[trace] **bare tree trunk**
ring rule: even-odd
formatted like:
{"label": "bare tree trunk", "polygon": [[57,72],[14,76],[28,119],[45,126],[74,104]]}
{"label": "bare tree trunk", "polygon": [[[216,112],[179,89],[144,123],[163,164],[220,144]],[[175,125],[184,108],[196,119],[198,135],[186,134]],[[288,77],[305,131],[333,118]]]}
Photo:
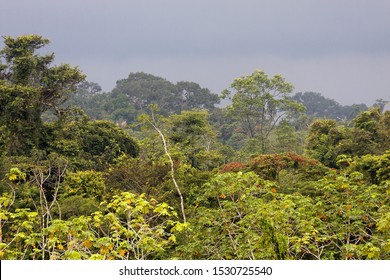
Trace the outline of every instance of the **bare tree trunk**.
{"label": "bare tree trunk", "polygon": [[171,177],[178,194],[180,198],[181,212],[182,212],[183,222],[186,223],[186,219],[184,203],[184,199],[182,193],[178,184],[175,178],[175,174],[174,163],[168,149],[167,143],[164,135],[157,125],[157,122],[154,115],[153,110],[152,110],[151,114],[152,120],[151,124],[153,127],[158,133],[161,138],[162,142],[163,142],[164,148],[165,153],[169,159],[171,169],[170,174],[171,172]]}
{"label": "bare tree trunk", "polygon": [[[40,200],[39,199],[40,208],[36,205],[37,212],[41,214],[41,238],[42,260],[46,259],[45,258],[45,253],[47,252],[50,259],[50,253],[47,247],[47,238],[43,233],[46,228],[50,225],[53,219],[51,210],[55,205],[59,206],[57,200],[58,194],[60,187],[61,180],[64,175],[67,168],[68,162],[58,163],[57,169],[53,168],[50,162],[48,167],[42,166],[37,164],[33,171],[34,177],[34,181],[37,186],[39,190]],[[56,176],[55,184],[54,188],[52,202],[48,201],[47,195],[44,187],[45,183],[53,176]],[[53,170],[55,170],[57,174],[52,174]],[[44,173],[47,172],[47,174]]]}

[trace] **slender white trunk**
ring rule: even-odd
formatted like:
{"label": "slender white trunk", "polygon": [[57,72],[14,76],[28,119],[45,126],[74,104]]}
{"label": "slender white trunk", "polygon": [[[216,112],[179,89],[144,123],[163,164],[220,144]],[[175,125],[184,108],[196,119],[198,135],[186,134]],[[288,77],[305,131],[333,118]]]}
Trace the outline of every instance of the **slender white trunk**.
{"label": "slender white trunk", "polygon": [[175,174],[174,163],[172,158],[169,152],[166,140],[164,135],[158,126],[152,110],[151,117],[152,115],[152,121],[151,123],[153,127],[158,133],[163,143],[164,147],[164,151],[167,156],[169,159],[171,169],[170,174],[171,172],[171,177],[177,192],[180,198],[181,211],[182,213],[183,218],[183,222],[186,223],[186,219],[184,203],[184,199],[182,193],[178,184],[175,178]]}

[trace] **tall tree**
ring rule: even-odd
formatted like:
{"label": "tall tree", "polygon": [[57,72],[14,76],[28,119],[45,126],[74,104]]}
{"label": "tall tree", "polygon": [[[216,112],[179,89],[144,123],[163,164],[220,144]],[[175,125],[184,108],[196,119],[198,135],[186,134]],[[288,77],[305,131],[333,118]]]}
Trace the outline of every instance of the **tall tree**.
{"label": "tall tree", "polygon": [[177,92],[178,90],[178,95],[181,106],[181,111],[195,109],[206,109],[210,110],[215,108],[215,104],[218,104],[220,101],[219,95],[211,93],[209,89],[205,88],[201,88],[199,84],[192,82],[181,81],[176,84]]}
{"label": "tall tree", "polygon": [[230,112],[241,124],[249,139],[256,139],[260,140],[261,152],[267,152],[268,146],[267,141],[270,134],[274,129],[277,123],[282,120],[304,111],[304,106],[291,99],[289,95],[293,89],[293,85],[289,83],[280,75],[276,75],[271,78],[262,70],[255,70],[251,75],[236,78],[231,85],[231,90],[223,90],[222,97],[229,97],[232,101],[230,108]]}
{"label": "tall tree", "polygon": [[175,86],[170,82],[160,77],[149,74],[139,72],[137,73],[130,73],[126,79],[119,80],[112,92],[112,97],[116,98],[121,95],[123,95],[127,97],[129,103],[134,105],[137,110],[147,110],[150,104],[158,104],[162,112],[167,113],[172,113],[172,104],[174,104],[175,90],[176,92]]}
{"label": "tall tree", "polygon": [[332,120],[317,120],[311,124],[309,128],[309,133],[307,138],[306,149],[306,153],[311,157],[318,160],[324,164],[329,167],[336,167],[336,161],[338,154],[336,150],[340,143],[340,141],[344,139],[344,130],[337,125],[336,121]]}
{"label": "tall tree", "polygon": [[171,129],[170,139],[186,157],[188,162],[194,167],[200,169],[211,169],[216,167],[220,162],[220,156],[216,149],[216,132],[208,121],[209,115],[207,111],[203,110],[194,110],[190,111],[184,111],[180,114],[170,116],[168,120],[170,123]]}
{"label": "tall tree", "polygon": [[142,111],[148,110],[150,104],[157,104],[161,114],[166,115],[175,113],[179,113],[184,110],[199,109],[213,109],[215,104],[219,103],[219,99],[218,95],[212,93],[206,88],[201,88],[198,84],[191,82],[179,82],[175,84],[163,78],[148,74],[140,72],[136,73],[130,73],[127,78],[117,81],[117,86],[112,90],[111,98],[126,97],[128,103],[133,105],[137,110]]}
{"label": "tall tree", "polygon": [[33,148],[38,146],[40,138],[42,126],[41,114],[49,109],[54,112],[56,116],[60,118],[64,111],[61,106],[75,89],[78,84],[84,80],[84,76],[77,67],[72,67],[67,64],[63,64],[58,66],[50,66],[54,60],[54,54],[42,55],[36,52],[49,43],[49,40],[37,35],[27,35],[14,38],[10,37],[4,37],[4,47],[0,52],[0,124],[5,125],[9,133],[9,152],[11,155],[18,154],[24,154]]}

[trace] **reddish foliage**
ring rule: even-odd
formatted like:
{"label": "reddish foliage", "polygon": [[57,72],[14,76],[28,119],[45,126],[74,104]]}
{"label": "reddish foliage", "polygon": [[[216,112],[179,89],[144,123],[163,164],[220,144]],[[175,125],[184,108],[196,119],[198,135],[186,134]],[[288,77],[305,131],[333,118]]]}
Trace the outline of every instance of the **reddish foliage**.
{"label": "reddish foliage", "polygon": [[259,175],[267,179],[276,179],[280,171],[286,169],[298,169],[300,170],[318,166],[321,164],[316,160],[302,156],[292,152],[280,154],[265,154],[254,157],[249,165],[250,170],[254,171]]}
{"label": "reddish foliage", "polygon": [[221,165],[220,171],[221,173],[228,172],[236,172],[243,171],[247,166],[246,164],[239,162],[233,162],[226,164],[222,166]]}

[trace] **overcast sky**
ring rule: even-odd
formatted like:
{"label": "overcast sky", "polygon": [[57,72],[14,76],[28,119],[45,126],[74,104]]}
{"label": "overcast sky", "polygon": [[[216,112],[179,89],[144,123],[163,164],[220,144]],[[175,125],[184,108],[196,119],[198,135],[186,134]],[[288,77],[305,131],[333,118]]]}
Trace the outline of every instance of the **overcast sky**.
{"label": "overcast sky", "polygon": [[315,91],[342,104],[365,103],[370,106],[379,98],[390,100],[390,0],[184,0],[8,0],[0,0],[0,36],[16,36],[33,33],[42,35],[52,42],[45,50],[56,53],[56,63],[67,63],[78,66],[87,76],[88,80],[100,84],[106,92],[115,86],[116,81],[127,77],[129,73],[141,71],[162,77],[173,82],[184,80],[194,81],[218,94],[229,86],[234,78],[248,74],[260,68],[270,75],[281,74],[296,87],[294,92]]}

